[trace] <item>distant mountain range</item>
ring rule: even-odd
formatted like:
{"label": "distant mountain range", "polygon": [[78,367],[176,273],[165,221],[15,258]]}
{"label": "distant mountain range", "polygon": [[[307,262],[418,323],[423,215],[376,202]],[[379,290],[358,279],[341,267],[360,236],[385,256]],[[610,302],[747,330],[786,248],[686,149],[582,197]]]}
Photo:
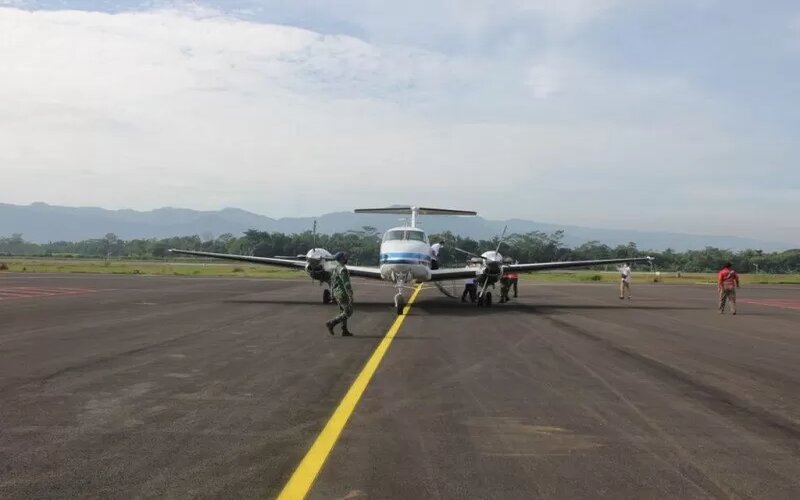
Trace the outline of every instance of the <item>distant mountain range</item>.
{"label": "distant mountain range", "polygon": [[[38,243],[53,241],[76,241],[102,237],[107,233],[113,233],[122,239],[145,238],[161,238],[186,235],[217,236],[228,232],[238,236],[249,228],[272,232],[296,233],[309,230],[316,218],[320,233],[333,233],[373,226],[381,231],[398,224],[399,216],[392,216],[343,212],[328,213],[317,217],[292,217],[275,219],[234,208],[227,208],[217,211],[199,211],[175,208],[162,208],[150,211],[113,210],[91,207],[64,207],[38,203],[25,206],[0,203],[0,237],[20,232],[26,240]],[[683,234],[653,231],[638,231],[567,226],[516,219],[500,221],[474,217],[421,217],[421,226],[431,233],[449,230],[458,235],[482,239],[488,239],[500,234],[506,224],[510,233],[522,233],[536,230],[550,232],[561,229],[565,231],[564,243],[573,247],[594,239],[612,246],[633,241],[642,249],[662,250],[668,248],[680,251],[711,246],[736,250],[751,248],[769,251],[788,249],[791,245],[786,243],[763,241],[738,237]]]}

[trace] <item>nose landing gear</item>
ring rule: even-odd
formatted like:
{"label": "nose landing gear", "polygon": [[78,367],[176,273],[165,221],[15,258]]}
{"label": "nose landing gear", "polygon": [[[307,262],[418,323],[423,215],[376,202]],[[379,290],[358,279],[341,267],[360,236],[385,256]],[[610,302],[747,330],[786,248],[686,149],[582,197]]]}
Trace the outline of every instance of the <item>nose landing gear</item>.
{"label": "nose landing gear", "polygon": [[402,315],[405,307],[405,301],[404,297],[402,293],[398,293],[394,298],[394,302],[396,310],[397,315]]}

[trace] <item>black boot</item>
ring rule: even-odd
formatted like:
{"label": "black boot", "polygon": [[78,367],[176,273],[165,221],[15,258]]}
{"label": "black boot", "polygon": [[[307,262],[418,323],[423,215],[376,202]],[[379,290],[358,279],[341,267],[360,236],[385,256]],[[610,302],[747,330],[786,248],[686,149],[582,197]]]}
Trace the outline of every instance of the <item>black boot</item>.
{"label": "black boot", "polygon": [[347,323],[347,319],[345,319],[342,323],[342,336],[353,336],[353,333],[349,331]]}
{"label": "black boot", "polygon": [[334,330],[334,326],[338,323],[334,320],[329,320],[331,321],[327,321],[326,324],[325,324],[331,336],[335,334]]}

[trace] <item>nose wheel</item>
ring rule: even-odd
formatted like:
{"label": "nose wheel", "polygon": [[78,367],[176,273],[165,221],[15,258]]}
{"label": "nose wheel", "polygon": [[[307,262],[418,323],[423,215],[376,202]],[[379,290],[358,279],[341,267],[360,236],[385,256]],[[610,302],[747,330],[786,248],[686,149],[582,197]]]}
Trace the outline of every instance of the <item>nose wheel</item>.
{"label": "nose wheel", "polygon": [[397,315],[402,315],[405,305],[405,300],[402,294],[398,293],[394,298],[394,302],[396,310]]}
{"label": "nose wheel", "polygon": [[492,305],[492,296],[491,292],[487,291],[483,293],[482,293],[477,302],[478,307],[491,307]]}

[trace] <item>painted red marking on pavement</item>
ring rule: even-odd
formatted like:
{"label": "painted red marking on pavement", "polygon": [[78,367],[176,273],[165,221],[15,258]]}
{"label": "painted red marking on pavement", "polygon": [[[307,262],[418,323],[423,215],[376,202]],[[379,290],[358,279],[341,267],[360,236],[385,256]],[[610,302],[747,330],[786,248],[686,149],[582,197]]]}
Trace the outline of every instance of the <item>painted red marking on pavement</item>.
{"label": "painted red marking on pavement", "polygon": [[39,287],[10,287],[0,289],[0,301],[6,300],[25,299],[55,296],[85,294],[94,292],[97,290],[82,288]]}
{"label": "painted red marking on pavement", "polygon": [[800,299],[740,299],[738,302],[746,304],[761,305],[765,306],[782,308],[796,310],[800,310]]}

